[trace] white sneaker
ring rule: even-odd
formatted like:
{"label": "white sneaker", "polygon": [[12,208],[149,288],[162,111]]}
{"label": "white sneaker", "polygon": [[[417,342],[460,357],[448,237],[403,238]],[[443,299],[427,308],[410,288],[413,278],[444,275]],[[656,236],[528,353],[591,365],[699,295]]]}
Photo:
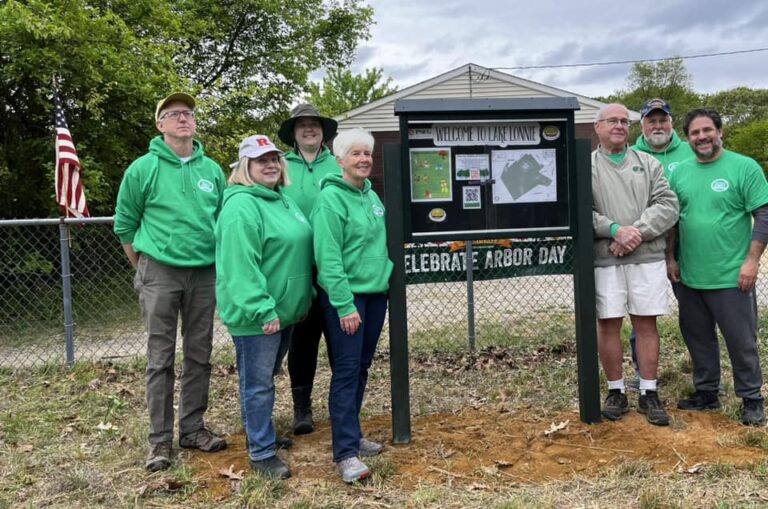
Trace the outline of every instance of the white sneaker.
{"label": "white sneaker", "polygon": [[359,455],[362,457],[372,457],[380,454],[384,447],[383,445],[372,441],[365,438],[361,438],[359,442]]}
{"label": "white sneaker", "polygon": [[370,476],[370,471],[366,465],[357,457],[350,457],[337,463],[337,471],[345,483],[351,484],[365,479]]}

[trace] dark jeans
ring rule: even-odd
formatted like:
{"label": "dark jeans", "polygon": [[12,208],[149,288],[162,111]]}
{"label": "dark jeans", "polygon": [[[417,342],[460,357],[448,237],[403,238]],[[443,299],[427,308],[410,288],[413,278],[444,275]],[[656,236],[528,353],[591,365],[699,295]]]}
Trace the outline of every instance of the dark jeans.
{"label": "dark jeans", "polygon": [[332,374],[329,401],[329,408],[332,430],[333,461],[337,462],[359,455],[359,442],[362,437],[359,417],[370,368],[383,325],[387,306],[387,294],[355,294],[354,303],[362,322],[356,333],[350,336],[341,329],[339,316],[335,308],[331,306],[327,294],[321,290],[319,296],[326,320],[332,361]]}
{"label": "dark jeans", "polygon": [[214,265],[196,268],[174,267],[159,263],[141,254],[134,281],[143,313],[148,337],[147,352],[148,360],[146,373],[147,397],[150,426],[148,439],[151,444],[173,441],[176,336],[178,320],[181,315],[182,350],[184,355],[181,377],[181,392],[179,406],[179,431],[181,436],[197,431],[204,426],[203,416],[207,409],[211,368],[210,359],[212,349],[213,319],[215,304],[215,270]]}

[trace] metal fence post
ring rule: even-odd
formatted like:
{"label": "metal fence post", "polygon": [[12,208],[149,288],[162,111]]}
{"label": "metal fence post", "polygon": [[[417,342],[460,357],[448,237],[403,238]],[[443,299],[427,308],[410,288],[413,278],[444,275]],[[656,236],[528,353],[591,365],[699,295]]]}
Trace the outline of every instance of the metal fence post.
{"label": "metal fence post", "polygon": [[470,351],[475,351],[476,345],[475,316],[473,277],[473,255],[472,257],[473,244],[473,240],[467,240],[465,247],[465,254],[467,274],[467,307],[468,329],[468,339]]}
{"label": "metal fence post", "polygon": [[62,283],[64,318],[64,326],[66,345],[66,361],[68,366],[72,367],[75,361],[74,354],[74,327],[72,307],[72,298],[71,275],[69,243],[70,237],[70,226],[62,221],[59,226],[60,233],[61,273]]}

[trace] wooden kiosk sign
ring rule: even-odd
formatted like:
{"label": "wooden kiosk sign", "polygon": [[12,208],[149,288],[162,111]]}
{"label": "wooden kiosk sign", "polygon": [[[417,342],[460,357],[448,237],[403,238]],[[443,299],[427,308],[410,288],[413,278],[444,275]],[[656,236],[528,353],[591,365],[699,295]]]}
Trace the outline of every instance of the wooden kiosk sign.
{"label": "wooden kiosk sign", "polygon": [[389,248],[395,267],[391,283],[389,312],[391,360],[393,435],[395,442],[410,442],[407,327],[405,288],[406,260],[404,244],[412,242],[463,241],[497,239],[540,239],[550,237],[568,237],[572,238],[575,304],[580,416],[584,422],[599,422],[600,402],[595,321],[590,144],[588,140],[574,140],[574,113],[579,107],[576,98],[563,98],[499,99],[446,99],[400,100],[395,103],[395,114],[400,117],[400,143],[384,145],[384,166]]}

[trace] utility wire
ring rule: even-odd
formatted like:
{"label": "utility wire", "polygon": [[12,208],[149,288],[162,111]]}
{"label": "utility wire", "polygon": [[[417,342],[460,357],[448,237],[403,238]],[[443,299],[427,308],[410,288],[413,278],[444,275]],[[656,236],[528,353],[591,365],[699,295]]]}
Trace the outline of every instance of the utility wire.
{"label": "utility wire", "polygon": [[702,58],[731,55],[760,52],[768,51],[768,47],[752,49],[724,52],[671,57],[651,59],[630,60],[586,63],[550,65],[523,66],[503,67],[494,67],[493,70],[513,70],[536,69],[571,68],[580,67],[601,66],[610,65],[631,64],[647,62],[659,62],[680,59],[684,60]]}

